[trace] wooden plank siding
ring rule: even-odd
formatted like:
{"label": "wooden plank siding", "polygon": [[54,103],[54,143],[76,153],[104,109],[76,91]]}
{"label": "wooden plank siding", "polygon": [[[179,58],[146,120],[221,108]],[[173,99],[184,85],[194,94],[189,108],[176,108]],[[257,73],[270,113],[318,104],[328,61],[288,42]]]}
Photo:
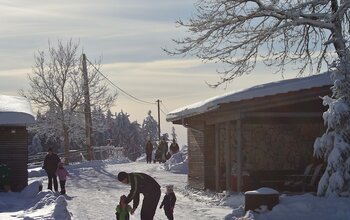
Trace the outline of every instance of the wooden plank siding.
{"label": "wooden plank siding", "polygon": [[204,186],[205,184],[205,189],[209,189],[214,190],[215,188],[216,171],[215,173],[216,165],[216,157],[215,136],[215,126],[207,126],[205,130],[205,140],[204,163],[205,175],[205,179]]}
{"label": "wooden plank siding", "polygon": [[188,129],[188,157],[189,159],[188,164],[189,168],[188,177],[188,183],[191,187],[199,189],[205,189],[204,180],[204,132],[192,129]]}
{"label": "wooden plank siding", "polygon": [[11,176],[10,178],[11,190],[16,191],[20,191],[28,185],[28,173],[27,169],[28,157],[28,135],[26,127],[10,126],[2,126],[0,129],[0,164],[6,164],[11,170]]}

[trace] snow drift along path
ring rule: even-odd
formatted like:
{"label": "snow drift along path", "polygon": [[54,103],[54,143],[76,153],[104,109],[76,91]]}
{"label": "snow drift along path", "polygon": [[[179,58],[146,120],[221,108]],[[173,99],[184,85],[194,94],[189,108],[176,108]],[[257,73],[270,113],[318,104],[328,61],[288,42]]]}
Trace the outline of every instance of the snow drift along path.
{"label": "snow drift along path", "polygon": [[[136,162],[134,163],[112,164],[101,164],[101,166],[95,166],[70,170],[71,178],[67,180],[67,193],[68,209],[72,214],[73,219],[96,220],[101,219],[115,219],[115,207],[119,201],[119,197],[124,194],[128,194],[130,190],[130,186],[122,184],[117,181],[117,175],[120,171],[133,172],[143,172],[148,174],[156,179],[162,187],[162,194],[160,202],[162,201],[165,189],[165,185],[170,184],[174,185],[177,198],[177,203],[175,207],[174,214],[175,219],[189,219],[194,220],[198,219],[205,220],[223,219],[227,215],[233,212],[231,208],[222,206],[216,206],[212,204],[207,204],[201,199],[197,201],[190,197],[185,196],[180,192],[185,192],[185,187],[187,183],[187,174],[175,174],[162,170],[160,164],[147,164],[143,162]],[[140,213],[142,202],[142,197],[141,195],[140,204],[135,213],[130,219],[140,219]],[[155,219],[166,219],[163,209],[158,208],[156,214]],[[43,186],[46,187],[46,181]]]}

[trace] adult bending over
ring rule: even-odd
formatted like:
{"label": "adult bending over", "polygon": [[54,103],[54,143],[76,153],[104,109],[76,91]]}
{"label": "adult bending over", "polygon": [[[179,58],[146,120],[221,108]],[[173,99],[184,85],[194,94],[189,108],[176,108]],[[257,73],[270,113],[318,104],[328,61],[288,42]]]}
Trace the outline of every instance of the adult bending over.
{"label": "adult bending over", "polygon": [[141,213],[141,220],[152,220],[154,217],[160,197],[161,193],[160,186],[155,180],[155,179],[148,175],[144,173],[133,173],[119,172],[118,177],[119,181],[125,184],[130,184],[131,188],[129,195],[127,196],[126,203],[130,203],[133,199],[133,208],[131,214],[136,210],[139,204],[140,194],[141,192],[144,197],[142,204]]}

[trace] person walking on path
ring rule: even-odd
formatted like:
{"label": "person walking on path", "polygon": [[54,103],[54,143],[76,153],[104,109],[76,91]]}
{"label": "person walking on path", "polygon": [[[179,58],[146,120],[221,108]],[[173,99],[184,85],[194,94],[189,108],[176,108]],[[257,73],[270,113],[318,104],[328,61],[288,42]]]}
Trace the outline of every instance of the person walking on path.
{"label": "person walking on path", "polygon": [[128,198],[124,195],[123,194],[120,198],[120,201],[116,208],[116,219],[119,220],[130,220],[130,213],[133,214],[131,206],[126,203],[126,198]]}
{"label": "person walking on path", "polygon": [[174,219],[173,214],[176,201],[176,197],[174,192],[173,191],[173,185],[170,185],[166,186],[166,195],[165,195],[161,204],[159,208],[161,209],[164,205],[164,210],[166,217],[167,215],[168,220],[172,220]]}
{"label": "person walking on path", "polygon": [[134,173],[118,172],[118,180],[123,183],[131,186],[130,192],[126,199],[126,203],[133,201],[133,208],[131,212],[132,214],[136,210],[139,204],[140,197],[140,193],[142,193],[144,198],[142,203],[141,214],[141,220],[153,220],[158,204],[160,197],[161,193],[160,186],[155,179],[148,175],[144,173]]}
{"label": "person walking on path", "polygon": [[66,193],[65,187],[67,176],[70,176],[68,172],[64,167],[64,164],[61,162],[60,161],[58,168],[56,172],[57,177],[58,175],[60,185],[61,191],[60,190],[61,195],[65,195]]}
{"label": "person walking on path", "polygon": [[162,163],[165,163],[167,159],[166,160],[167,155],[166,157],[168,150],[168,145],[165,139],[166,138],[163,138],[160,143],[159,146],[160,151],[161,149],[161,159],[160,159]]}
{"label": "person walking on path", "polygon": [[153,146],[150,140],[148,140],[148,141],[145,148],[146,154],[146,159],[147,163],[152,163],[152,156]]}
{"label": "person walking on path", "polygon": [[175,154],[175,153],[179,152],[179,145],[177,144],[175,139],[173,139],[173,141],[171,145],[170,146],[171,155]]}
{"label": "person walking on path", "polygon": [[57,154],[53,153],[53,151],[51,147],[48,150],[48,154],[45,156],[43,168],[46,172],[48,177],[48,189],[51,190],[52,190],[52,184],[53,182],[55,192],[58,192],[58,184],[56,175],[56,171],[60,162],[60,159]]}

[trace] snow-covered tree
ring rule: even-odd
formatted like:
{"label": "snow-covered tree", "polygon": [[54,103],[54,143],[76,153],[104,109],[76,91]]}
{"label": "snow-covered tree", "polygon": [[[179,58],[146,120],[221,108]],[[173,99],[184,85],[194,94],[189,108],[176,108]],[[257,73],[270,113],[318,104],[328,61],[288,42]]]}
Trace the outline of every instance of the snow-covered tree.
{"label": "snow-covered tree", "polygon": [[[28,75],[30,90],[26,92],[20,91],[21,95],[33,101],[39,108],[54,108],[57,114],[52,119],[61,125],[54,128],[61,134],[64,141],[65,162],[68,164],[70,143],[69,144],[70,126],[71,118],[84,103],[83,76],[82,77],[80,53],[78,54],[79,45],[71,40],[65,44],[58,40],[57,47],[53,47],[49,42],[48,54],[43,51],[39,51],[35,56],[35,63],[32,69],[32,73]],[[107,84],[103,82],[103,77],[97,71],[100,67],[99,63],[95,64],[94,67],[89,62],[88,69],[88,73],[90,96],[90,100],[93,106],[96,102],[101,106],[108,108],[112,105],[116,98],[116,94],[109,94]]]}
{"label": "snow-covered tree", "polygon": [[112,137],[116,146],[119,147],[123,147],[125,152],[125,154],[128,158],[132,160],[136,160],[137,157],[140,156],[143,151],[143,138],[140,126],[137,122],[130,122],[128,114],[122,111],[117,114],[115,119],[114,122],[112,130]]}
{"label": "snow-covered tree", "polygon": [[105,116],[101,108],[96,109],[95,107],[92,112],[92,124],[94,125],[93,130],[93,134],[96,147],[97,146],[107,145],[107,139],[109,138],[106,138],[107,134],[107,125]]}
{"label": "snow-covered tree", "polygon": [[149,110],[148,113],[147,117],[143,120],[142,126],[142,130],[145,138],[145,144],[147,140],[149,140],[154,141],[158,139],[158,125],[157,121],[153,118],[151,110]]}
{"label": "snow-covered tree", "polygon": [[[349,161],[349,133],[346,126],[340,123],[336,130],[331,118],[337,120],[349,114],[349,100],[342,89],[349,85],[348,80],[349,76],[348,65],[350,27],[349,0],[276,0],[272,1],[264,0],[199,0],[196,5],[197,12],[188,22],[178,21],[178,24],[188,30],[189,35],[183,39],[175,40],[179,47],[172,51],[167,50],[169,54],[194,55],[200,58],[205,62],[220,62],[226,65],[221,72],[221,79],[218,83],[211,85],[214,87],[232,80],[236,77],[249,73],[255,68],[258,62],[262,62],[282,74],[288,66],[298,67],[299,74],[320,72],[324,64],[329,64],[338,59],[336,72],[333,76],[334,80],[333,95],[332,99],[324,98],[325,102],[330,108],[325,114],[326,123],[328,127],[326,135],[334,138],[320,138],[326,141],[316,141],[315,148],[315,153],[324,152],[323,156],[328,157],[328,165],[318,191],[318,195],[331,195],[350,194],[348,167]],[[326,143],[328,148],[319,146],[320,143]],[[334,158],[338,158],[339,163],[332,163]],[[340,134],[333,136],[332,131]],[[342,151],[337,150],[341,146]]]}
{"label": "snow-covered tree", "polygon": [[41,143],[41,141],[38,135],[37,134],[32,138],[32,142],[28,147],[28,154],[31,155],[37,154],[38,152],[42,152],[43,150]]}
{"label": "snow-covered tree", "polygon": [[332,73],[331,78],[335,84],[332,88],[333,92],[333,97],[324,96],[323,99],[324,105],[328,105],[329,109],[323,114],[324,121],[328,128],[326,133],[321,137],[317,138],[314,145],[315,153],[317,156],[327,158],[328,164],[318,186],[318,195],[335,196],[341,195],[344,196],[350,196],[350,103],[350,81],[349,77],[350,59],[345,56],[339,61],[334,63],[331,69]]}

